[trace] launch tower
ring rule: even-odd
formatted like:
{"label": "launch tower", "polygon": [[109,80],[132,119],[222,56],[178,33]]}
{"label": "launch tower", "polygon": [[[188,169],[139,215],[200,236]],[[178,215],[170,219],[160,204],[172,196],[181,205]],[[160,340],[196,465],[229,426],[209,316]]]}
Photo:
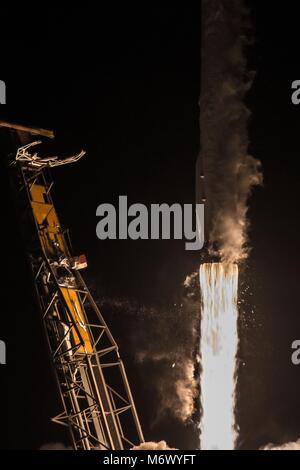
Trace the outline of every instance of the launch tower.
{"label": "launch tower", "polygon": [[70,432],[73,448],[80,450],[119,450],[128,449],[144,441],[141,427],[123,363],[115,340],[80,273],[87,265],[85,255],[73,256],[66,232],[61,226],[51,194],[53,186],[49,169],[78,161],[84,156],[85,152],[62,160],[56,157],[41,158],[36,151],[39,141],[32,141],[32,135],[40,135],[52,138],[54,133],[41,129],[31,128],[0,122],[0,126],[10,128],[18,132],[18,136],[26,136],[27,144],[20,146],[10,164],[17,193],[17,203],[26,221],[25,237],[43,324],[62,405],[62,412],[52,420],[67,427]]}

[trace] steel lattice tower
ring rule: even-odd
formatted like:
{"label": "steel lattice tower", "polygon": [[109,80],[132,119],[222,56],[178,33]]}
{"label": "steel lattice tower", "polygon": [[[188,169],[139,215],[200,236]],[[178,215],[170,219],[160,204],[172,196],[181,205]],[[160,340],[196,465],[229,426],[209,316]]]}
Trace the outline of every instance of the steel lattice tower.
{"label": "steel lattice tower", "polygon": [[[85,258],[72,256],[66,232],[61,227],[51,195],[53,183],[49,175],[49,168],[71,163],[80,159],[85,152],[63,160],[56,158],[41,158],[36,154],[31,153],[33,146],[40,142],[32,142],[19,148],[11,165],[13,170],[18,202],[26,219],[27,235],[27,246],[46,337],[61,399],[63,411],[52,420],[69,428],[73,449],[92,450],[118,450],[127,449],[144,441],[143,435],[123,363],[119,353],[118,346],[100,312],[79,271],[85,264]],[[22,127],[21,131],[52,137],[50,132],[39,129],[27,129]],[[5,123],[5,127],[10,127],[20,130],[17,126]]]}

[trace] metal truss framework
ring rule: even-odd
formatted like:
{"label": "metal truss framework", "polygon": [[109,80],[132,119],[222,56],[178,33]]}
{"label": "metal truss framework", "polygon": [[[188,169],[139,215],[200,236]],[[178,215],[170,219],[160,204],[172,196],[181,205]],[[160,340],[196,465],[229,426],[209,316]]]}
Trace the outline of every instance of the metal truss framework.
{"label": "metal truss framework", "polygon": [[[101,450],[128,449],[144,440],[142,431],[122,360],[119,354],[117,343],[114,339],[82,277],[77,270],[70,270],[72,277],[72,285],[61,279],[57,269],[60,260],[56,252],[49,253],[42,242],[48,227],[33,215],[35,240],[29,249],[36,290],[40,305],[44,327],[64,411],[52,420],[69,428],[74,449],[91,450]],[[25,198],[32,214],[32,189],[34,185],[45,188],[45,194],[50,210],[55,210],[50,192],[53,186],[42,167],[33,167],[27,160],[14,161],[19,178],[19,194],[24,202]],[[71,254],[64,233],[59,225],[58,230],[60,238],[63,242],[64,255],[70,258]],[[17,156],[27,151],[18,149]]]}

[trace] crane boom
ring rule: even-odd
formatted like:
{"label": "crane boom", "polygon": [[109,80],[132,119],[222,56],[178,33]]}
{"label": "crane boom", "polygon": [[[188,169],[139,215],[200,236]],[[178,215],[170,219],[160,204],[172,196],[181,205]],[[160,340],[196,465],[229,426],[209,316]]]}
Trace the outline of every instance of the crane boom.
{"label": "crane boom", "polygon": [[28,133],[32,135],[38,135],[53,139],[55,137],[53,132],[54,131],[41,128],[31,127],[33,126],[27,126],[16,123],[10,123],[6,121],[0,120],[0,127],[11,129],[15,130],[19,132],[23,132]]}

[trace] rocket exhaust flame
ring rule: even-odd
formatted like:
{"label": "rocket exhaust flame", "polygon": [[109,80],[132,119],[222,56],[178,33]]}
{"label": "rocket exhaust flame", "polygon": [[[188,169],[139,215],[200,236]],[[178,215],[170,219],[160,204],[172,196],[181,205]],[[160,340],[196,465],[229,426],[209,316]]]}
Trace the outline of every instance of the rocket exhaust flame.
{"label": "rocket exhaust flame", "polygon": [[200,349],[202,369],[201,376],[201,392],[202,416],[200,427],[201,434],[200,438],[202,450],[234,450],[237,435],[234,412],[236,399],[236,359],[238,344],[237,322],[238,318],[237,298],[238,282],[238,268],[236,264],[214,263],[205,263],[200,266],[200,282],[202,307],[201,312],[201,338]]}

